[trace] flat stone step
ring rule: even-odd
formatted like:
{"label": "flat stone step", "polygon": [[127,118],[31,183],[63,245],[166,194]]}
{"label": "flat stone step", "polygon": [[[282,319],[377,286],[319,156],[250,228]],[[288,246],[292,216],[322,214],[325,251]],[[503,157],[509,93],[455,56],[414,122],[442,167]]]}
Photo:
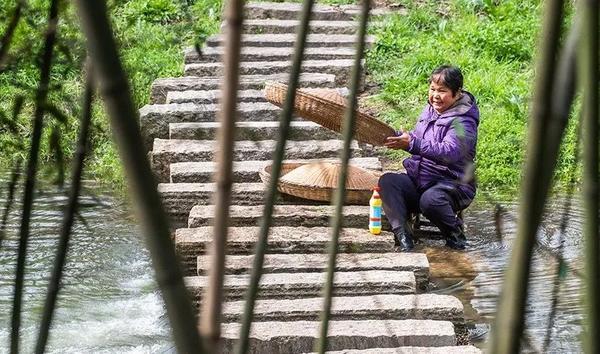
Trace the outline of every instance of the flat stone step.
{"label": "flat stone step", "polygon": [[[418,347],[408,346],[410,347],[386,348],[356,349],[336,351],[327,351],[326,354],[481,354],[482,352],[480,349],[473,346],[458,346],[436,347]],[[314,354],[318,353],[310,353]]]}
{"label": "flat stone step", "polygon": [[[244,34],[241,39],[243,47],[292,47],[296,44],[297,37],[296,33],[285,33],[281,34]],[[306,48],[321,47],[354,47],[356,42],[356,36],[345,34],[324,34],[312,33],[307,36],[306,43]],[[205,43],[206,46],[213,47],[224,46],[224,36],[220,34],[208,38]],[[370,47],[375,41],[375,36],[366,36],[365,44]]]}
{"label": "flat stone step", "polygon": [[[367,296],[332,297],[331,320],[352,320],[356,319],[367,320],[403,320],[410,319],[450,321],[458,325],[464,324],[463,304],[455,296],[431,294],[405,295],[387,293]],[[268,321],[318,321],[323,307],[323,300],[320,296],[315,298],[262,300],[256,302],[253,319],[257,322]],[[244,310],[245,301],[232,301],[223,304],[223,317],[225,322],[235,322],[240,321]],[[379,282],[394,285],[394,279],[384,280],[383,278],[387,272],[373,272],[343,273],[336,273],[336,277],[348,280],[351,275],[358,276],[368,273],[367,277],[382,277]],[[290,278],[297,274],[289,274]],[[356,285],[361,286],[362,282]]]}
{"label": "flat stone step", "polygon": [[[170,165],[170,172],[171,182],[178,183],[207,183],[213,181],[213,176],[216,170],[216,163],[212,161],[206,161],[204,162],[191,162],[175,163]],[[233,181],[237,183],[244,182],[261,182],[258,172],[273,162],[269,160],[261,160],[259,161],[233,161]],[[377,157],[363,157],[361,158],[354,158],[350,160],[350,164],[368,169],[377,170],[382,170],[382,165]],[[284,163],[303,163],[322,162],[339,163],[340,159],[309,159],[307,160],[285,160]]]}
{"label": "flat stone step", "polygon": [[[266,62],[289,61],[293,58],[294,48],[290,47],[242,47],[240,55],[240,62]],[[355,57],[356,51],[354,48],[346,47],[313,47],[305,49],[303,60],[328,60],[351,59]],[[186,64],[205,62],[221,62],[224,51],[224,47],[204,47],[200,54],[194,48],[186,50],[184,60]]]}
{"label": "flat stone step", "polygon": [[[280,19],[297,20],[300,16],[302,7],[300,3],[290,3],[260,2],[258,3],[250,3],[244,6],[245,15],[247,19]],[[314,4],[311,16],[312,20],[334,21],[347,20],[354,20],[360,13],[360,7],[356,5],[341,5],[333,6],[318,4]],[[375,8],[370,10],[370,17],[376,17],[396,13],[405,13],[405,9],[401,8],[394,11],[384,8]]]}
{"label": "flat stone step", "polygon": [[[427,285],[429,270],[429,265],[426,255],[422,253],[412,253],[395,252],[391,253],[341,253],[337,255],[336,272],[345,272],[375,270],[398,271],[409,271],[414,273],[417,287],[422,289]],[[267,254],[264,259],[263,268],[264,273],[323,272],[328,268],[328,254],[314,253],[302,253],[300,254]],[[225,269],[226,274],[250,274],[253,265],[254,255],[227,255]],[[210,256],[206,255],[197,256],[197,275],[205,275],[210,266]]]}
{"label": "flat stone step", "polygon": [[[482,350],[471,345],[456,345],[449,347],[409,347],[387,348],[356,349],[333,351],[327,351],[326,354],[481,354]],[[318,353],[310,353],[314,354]]]}
{"label": "flat stone step", "polygon": [[[265,33],[296,33],[299,26],[299,21],[295,19],[293,20],[265,19],[250,19],[244,21],[243,26],[244,33],[250,33],[254,34]],[[354,34],[358,28],[358,22],[353,20],[337,21],[318,21],[311,21],[309,25],[309,33],[345,34]]]}
{"label": "flat stone step", "polygon": [[[334,212],[334,207],[329,205],[277,205],[274,209],[272,220],[272,226],[296,226],[317,227],[329,226],[330,221],[329,218]],[[235,205],[230,208],[230,215],[229,226],[258,226],[259,222],[262,217],[262,207],[250,206],[239,206]],[[343,208],[343,226],[349,228],[359,228],[367,231],[369,213],[369,207],[360,205],[348,205]],[[198,227],[211,225],[214,217],[214,206],[210,205],[198,205],[191,208],[189,219],[189,227]],[[387,220],[383,217],[383,229],[388,230]]]}
{"label": "flat stone step", "polygon": [[[309,253],[323,254],[328,252],[327,246],[331,238],[331,229],[327,227],[307,227],[300,224],[292,226],[271,226],[268,242],[267,252],[271,254],[284,253],[288,254]],[[340,254],[347,253],[384,253],[393,251],[394,241],[391,233],[385,232],[377,236],[371,235],[365,227],[361,228],[344,228],[340,233],[338,246]],[[184,269],[193,270],[192,274],[196,274],[197,257],[205,253],[213,239],[212,226],[184,228],[175,230],[175,244],[177,252],[184,265]],[[232,255],[249,255],[253,253],[258,235],[259,228],[255,226],[233,226],[229,227],[228,240],[228,253]]]}
{"label": "flat stone step", "polygon": [[[217,132],[220,126],[220,122],[200,122],[196,123],[173,123],[169,124],[169,139],[213,140],[217,139]],[[280,122],[276,121],[261,121],[257,122],[247,121],[236,122],[236,140],[276,140],[279,136],[279,128]],[[289,140],[322,140],[339,139],[341,135],[337,133],[311,121],[295,121],[291,122]]]}
{"label": "flat stone step", "polygon": [[[167,93],[166,103],[185,103],[208,104],[216,104],[222,96],[221,90],[205,90],[201,91],[195,90],[190,91],[171,91]],[[266,103],[263,90],[242,90],[238,92],[238,102],[242,102],[244,103],[249,102]],[[348,89],[344,87],[335,89],[338,93],[344,96],[348,95]]]}
{"label": "flat stone step", "polygon": [[[153,169],[160,182],[168,182],[170,174],[170,164],[178,162],[212,161],[218,145],[216,140],[193,140],[155,139],[151,155],[151,160]],[[291,159],[322,158],[331,158],[338,155],[343,146],[343,140],[307,140],[303,141],[288,141],[286,144],[285,157]],[[276,140],[245,141],[234,141],[233,160],[267,160],[271,159],[276,146]],[[351,144],[351,153],[353,157],[361,157],[365,153],[354,140]]]}
{"label": "flat stone step", "polygon": [[[302,62],[302,73],[320,73],[331,74],[335,76],[335,83],[339,86],[348,86],[351,71],[354,64],[354,59],[337,59],[333,60],[307,60]],[[263,62],[245,61],[240,63],[240,75],[268,75],[284,73],[290,73],[292,64],[290,61],[275,61]],[[207,63],[194,63],[185,65],[184,72],[185,76],[197,76],[201,77],[212,76],[219,76],[224,74],[223,65],[221,62],[211,62]]]}
{"label": "flat stone step", "polygon": [[[456,338],[453,324],[448,321],[420,320],[353,320],[351,321],[330,321],[328,332],[328,350],[333,351],[340,350],[378,348],[394,348],[404,346],[435,347],[456,346]],[[293,322],[254,322],[251,327],[249,353],[308,353],[313,351],[315,341],[319,339],[321,321],[295,321]],[[232,353],[239,335],[241,325],[237,323],[231,323],[222,325],[223,353]]]}
{"label": "flat stone step", "polygon": [[[220,104],[170,103],[172,104],[158,104],[146,105],[140,109],[140,123],[142,135],[145,143],[151,147],[154,139],[159,138],[165,139],[169,137],[169,124],[174,123],[216,122],[218,113],[221,108]],[[280,119],[281,112],[280,108],[268,102],[260,103],[238,103],[237,108],[238,115],[237,118],[240,121],[276,121]]]}
{"label": "flat stone step", "polygon": [[[175,78],[161,78],[154,81],[151,90],[151,103],[165,103],[168,91],[210,90],[215,90],[220,88],[222,79],[218,77],[206,77],[187,76]],[[277,74],[273,75],[242,75],[239,79],[239,90],[259,89],[263,89],[266,81],[274,81],[287,83],[289,78],[289,74]],[[330,74],[308,73],[300,75],[299,82],[299,87],[318,87],[335,88],[335,76]]]}
{"label": "flat stone step", "polygon": [[[336,273],[334,280],[334,296],[350,296],[384,294],[411,294],[416,292],[415,278],[412,272],[384,271],[360,271],[358,272],[344,272]],[[326,273],[273,273],[262,275],[259,288],[258,297],[264,299],[296,299],[306,297],[315,297],[322,303],[319,297],[322,292],[322,288],[326,278]],[[250,280],[250,275],[225,275],[223,289],[225,299],[232,300],[242,299],[247,291]],[[208,276],[193,276],[183,278],[195,304],[199,304],[203,292],[208,285]],[[303,318],[299,316],[296,320],[317,320],[320,309],[319,305],[314,310],[317,318],[307,317]],[[261,321],[276,320],[281,320],[281,317],[271,317],[265,316]],[[230,321],[234,321],[238,318],[230,318]]]}

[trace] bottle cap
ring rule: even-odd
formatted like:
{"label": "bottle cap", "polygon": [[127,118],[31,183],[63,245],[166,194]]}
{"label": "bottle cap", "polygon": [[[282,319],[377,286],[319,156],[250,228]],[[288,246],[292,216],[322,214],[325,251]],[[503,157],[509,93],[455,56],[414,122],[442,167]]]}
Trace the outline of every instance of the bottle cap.
{"label": "bottle cap", "polygon": [[381,190],[379,186],[375,187],[374,186],[373,191],[378,191],[379,192]]}

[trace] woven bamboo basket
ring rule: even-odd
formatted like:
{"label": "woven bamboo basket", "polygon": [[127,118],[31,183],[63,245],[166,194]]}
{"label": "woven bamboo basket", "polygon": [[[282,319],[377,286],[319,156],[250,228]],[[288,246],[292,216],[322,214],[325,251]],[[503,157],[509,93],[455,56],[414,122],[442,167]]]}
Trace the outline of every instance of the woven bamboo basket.
{"label": "woven bamboo basket", "polygon": [[[283,163],[281,174],[278,184],[278,190],[283,193],[310,200],[323,201],[330,202],[333,196],[333,193],[336,188],[341,164],[336,164],[320,162],[307,164],[297,163]],[[356,166],[348,165],[348,177],[346,183],[346,198],[345,200],[347,204],[359,204],[364,205],[368,204],[373,188],[377,186],[379,177],[382,173],[378,171],[367,170]],[[268,165],[259,171],[260,178],[267,185],[271,177],[271,169],[272,165]]]}
{"label": "woven bamboo basket", "polygon": [[[294,105],[294,110],[295,114],[301,117],[314,122],[336,132],[341,132],[342,122],[347,108],[346,103],[346,99],[334,90],[330,89],[297,89]],[[396,135],[396,131],[392,127],[385,123],[370,115],[357,110],[354,137],[357,141],[379,146],[383,146],[387,137]],[[268,101],[280,107],[284,104],[287,92],[287,85],[276,82],[267,82],[265,89],[265,96]]]}

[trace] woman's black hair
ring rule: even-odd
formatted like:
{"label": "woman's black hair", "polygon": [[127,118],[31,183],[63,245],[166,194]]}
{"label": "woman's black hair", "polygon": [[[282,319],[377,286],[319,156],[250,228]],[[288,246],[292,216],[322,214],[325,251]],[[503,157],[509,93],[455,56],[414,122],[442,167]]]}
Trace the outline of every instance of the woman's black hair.
{"label": "woman's black hair", "polygon": [[448,65],[442,65],[435,69],[431,74],[429,79],[429,83],[434,82],[441,83],[451,89],[453,96],[455,96],[463,87],[463,76],[459,68],[454,66]]}

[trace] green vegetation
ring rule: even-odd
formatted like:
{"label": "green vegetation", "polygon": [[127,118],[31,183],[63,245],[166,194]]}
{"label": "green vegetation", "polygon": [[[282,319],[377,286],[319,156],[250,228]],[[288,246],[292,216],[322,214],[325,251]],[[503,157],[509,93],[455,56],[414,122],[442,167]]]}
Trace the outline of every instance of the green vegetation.
{"label": "green vegetation", "polygon": [[[387,18],[384,26],[371,30],[378,40],[367,56],[367,65],[373,79],[380,87],[381,91],[367,102],[381,112],[382,118],[397,127],[412,128],[425,103],[428,88],[427,79],[433,69],[442,64],[459,65],[465,77],[465,88],[477,97],[481,115],[477,159],[477,177],[481,187],[503,191],[513,191],[519,185],[525,151],[529,102],[533,85],[533,60],[540,22],[541,2],[537,0],[509,1],[453,0],[448,2],[430,1],[406,1],[402,3],[408,8],[408,16],[399,15]],[[558,182],[566,182],[575,160],[573,154],[575,135],[571,126],[558,168],[557,177]],[[390,157],[399,159],[405,157],[407,153],[392,151]]]}
{"label": "green vegetation", "polygon": [[[129,75],[133,98],[137,106],[141,107],[149,101],[151,82],[160,77],[181,76],[183,72],[183,48],[202,42],[209,35],[218,31],[221,12],[221,0],[139,0],[127,1],[115,0],[109,2],[110,12],[116,39],[120,44],[122,60]],[[46,26],[49,1],[30,0],[17,29],[10,49],[8,65],[0,75],[0,116],[7,119],[0,120],[0,165],[4,171],[16,157],[26,158],[28,141],[31,133],[31,122],[44,33]],[[57,159],[57,153],[50,148],[49,132],[55,127],[62,132],[61,146],[66,157],[71,156],[78,128],[79,104],[83,89],[83,76],[82,69],[85,56],[85,42],[80,33],[78,20],[72,3],[63,0],[59,16],[58,43],[53,62],[52,83],[49,103],[61,112],[63,123],[47,114],[45,122],[46,132],[41,153],[41,160],[46,174],[56,175],[56,169],[52,168]],[[88,176],[117,186],[123,186],[121,166],[111,136],[107,118],[101,104],[98,100],[94,106],[94,137],[91,145],[93,149],[87,165]],[[0,0],[0,33],[4,33],[15,6],[15,1]],[[17,120],[17,134],[10,134],[5,122],[12,117],[13,106],[18,97],[24,97],[24,107]]]}

